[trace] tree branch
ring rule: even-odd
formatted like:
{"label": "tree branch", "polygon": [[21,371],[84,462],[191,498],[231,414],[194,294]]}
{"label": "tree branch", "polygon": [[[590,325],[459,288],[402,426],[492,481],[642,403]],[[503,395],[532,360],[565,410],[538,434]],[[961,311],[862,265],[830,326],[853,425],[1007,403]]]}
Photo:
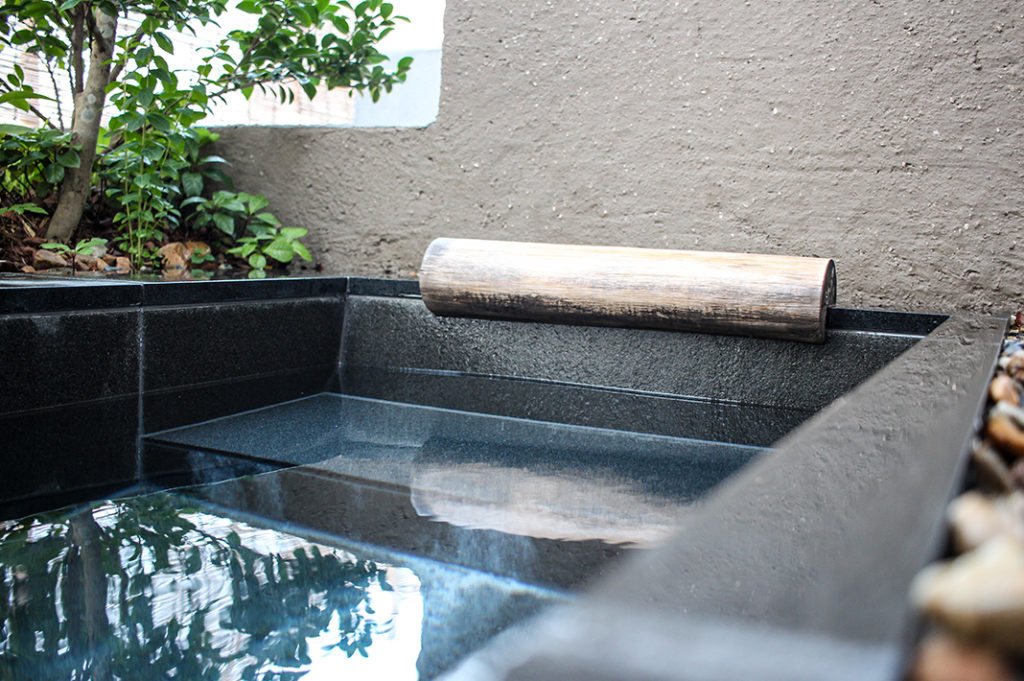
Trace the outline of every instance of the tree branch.
{"label": "tree branch", "polygon": [[84,15],[88,28],[88,32],[91,42],[95,42],[100,52],[113,54],[113,45],[108,45],[97,26],[93,12],[89,11],[84,11]]}
{"label": "tree branch", "polygon": [[84,35],[84,15],[85,9],[81,4],[75,8],[74,19],[70,36],[70,43],[73,70],[72,83],[72,96],[84,90],[84,63],[82,58]]}
{"label": "tree branch", "polygon": [[65,126],[62,109],[60,94],[57,84],[57,80],[50,60],[48,58],[45,63],[53,88],[57,111],[58,120],[61,130],[65,130]]}

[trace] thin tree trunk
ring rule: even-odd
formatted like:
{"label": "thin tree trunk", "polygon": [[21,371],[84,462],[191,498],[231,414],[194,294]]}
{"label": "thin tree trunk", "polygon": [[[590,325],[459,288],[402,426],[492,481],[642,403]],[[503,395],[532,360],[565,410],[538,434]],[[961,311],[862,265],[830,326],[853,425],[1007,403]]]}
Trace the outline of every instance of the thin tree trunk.
{"label": "thin tree trunk", "polygon": [[75,93],[72,127],[72,143],[81,146],[80,156],[81,162],[78,168],[67,168],[59,192],[58,203],[46,233],[47,238],[66,241],[78,225],[90,192],[92,171],[95,159],[101,117],[110,75],[112,53],[114,45],[117,17],[105,13],[97,7],[93,12],[93,20],[90,24],[90,62],[83,90]]}
{"label": "thin tree trunk", "polygon": [[78,621],[68,621],[68,627],[81,627],[77,633],[85,635],[77,639],[86,646],[79,653],[89,660],[93,681],[109,681],[109,662],[107,652],[112,634],[106,609],[107,601],[108,578],[102,562],[103,550],[100,546],[102,531],[92,515],[92,510],[87,510],[70,518],[71,539],[77,547],[80,558],[81,578],[81,609],[75,612],[82,617]]}

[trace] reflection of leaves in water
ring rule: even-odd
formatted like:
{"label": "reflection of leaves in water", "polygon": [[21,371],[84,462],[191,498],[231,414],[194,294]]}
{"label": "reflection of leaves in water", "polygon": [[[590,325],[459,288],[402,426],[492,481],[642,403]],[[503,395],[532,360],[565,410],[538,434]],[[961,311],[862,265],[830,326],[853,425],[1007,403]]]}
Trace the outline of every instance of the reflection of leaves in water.
{"label": "reflection of leaves in water", "polygon": [[[183,507],[176,498],[160,494],[109,502],[72,514],[44,514],[0,525],[0,679],[166,679],[173,669],[176,679],[219,679],[226,664],[239,661],[243,679],[274,681],[300,678],[311,661],[307,640],[334,629],[340,637],[331,647],[366,656],[374,633],[367,593],[370,588],[391,589],[383,578],[383,567],[369,561],[353,560],[304,542],[290,553],[258,552],[244,545],[239,533],[204,529],[198,509]],[[245,531],[240,522],[231,526]]]}

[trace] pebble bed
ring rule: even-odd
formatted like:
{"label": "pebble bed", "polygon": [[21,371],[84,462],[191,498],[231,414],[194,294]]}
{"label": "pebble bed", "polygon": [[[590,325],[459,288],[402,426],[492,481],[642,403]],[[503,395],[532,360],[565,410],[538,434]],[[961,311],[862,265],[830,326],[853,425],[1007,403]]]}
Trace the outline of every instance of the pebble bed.
{"label": "pebble bed", "polygon": [[913,581],[910,597],[913,604],[928,619],[928,631],[919,645],[908,677],[910,681],[1010,681],[1024,678],[1024,407],[1024,313],[1018,312],[1011,320],[994,378],[991,382],[985,420],[972,449],[969,489],[951,503],[947,512],[953,558],[927,566]]}

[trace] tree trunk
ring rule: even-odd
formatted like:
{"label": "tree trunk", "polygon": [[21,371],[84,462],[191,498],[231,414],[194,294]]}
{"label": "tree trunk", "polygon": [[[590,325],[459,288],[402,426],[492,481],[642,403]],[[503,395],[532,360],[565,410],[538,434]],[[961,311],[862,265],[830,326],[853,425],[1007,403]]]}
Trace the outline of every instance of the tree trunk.
{"label": "tree trunk", "polygon": [[102,530],[94,518],[91,509],[72,516],[70,520],[71,540],[77,548],[80,563],[77,567],[81,569],[81,600],[68,609],[68,626],[77,630],[79,644],[84,644],[84,649],[75,651],[91,662],[86,666],[92,673],[90,677],[94,681],[109,681],[109,648],[112,634],[106,608],[107,604],[108,577],[103,565]]}
{"label": "tree trunk", "polygon": [[57,206],[46,233],[47,238],[63,241],[67,240],[78,225],[90,192],[93,165],[95,160],[101,117],[110,75],[112,53],[114,45],[117,17],[105,13],[97,7],[93,12],[90,48],[90,61],[87,77],[82,91],[75,93],[72,129],[72,143],[81,146],[79,168],[67,168],[60,188]]}

